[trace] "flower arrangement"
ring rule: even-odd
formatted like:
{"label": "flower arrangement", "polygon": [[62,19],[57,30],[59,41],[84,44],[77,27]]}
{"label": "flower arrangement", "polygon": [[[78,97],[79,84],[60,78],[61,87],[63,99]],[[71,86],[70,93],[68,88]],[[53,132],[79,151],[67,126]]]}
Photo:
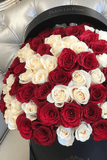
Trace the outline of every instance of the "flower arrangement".
{"label": "flower arrangement", "polygon": [[59,25],[55,25],[54,29],[48,28],[38,34],[38,36],[29,39],[26,43],[22,44],[21,48],[15,56],[14,60],[4,77],[3,84],[3,90],[0,103],[0,109],[10,130],[18,129],[22,137],[26,139],[34,139],[35,143],[49,146],[57,139],[60,144],[66,146],[72,146],[75,139],[82,142],[87,141],[92,134],[94,140],[98,141],[107,139],[107,32],[96,29],[88,23],[77,24],[72,23],[68,26],[65,24]]}

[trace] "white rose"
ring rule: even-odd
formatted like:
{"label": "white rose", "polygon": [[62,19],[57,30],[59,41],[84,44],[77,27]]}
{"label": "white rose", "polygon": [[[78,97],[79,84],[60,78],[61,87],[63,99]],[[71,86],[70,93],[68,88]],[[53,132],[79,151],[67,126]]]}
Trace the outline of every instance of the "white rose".
{"label": "white rose", "polygon": [[100,34],[99,35],[99,40],[106,40],[107,42],[107,32],[105,31],[100,30],[96,30],[96,33]]}
{"label": "white rose", "polygon": [[84,86],[74,85],[70,87],[69,88],[71,98],[75,100],[77,103],[82,104],[87,104],[89,100],[90,96],[88,88]]}
{"label": "white rose", "polygon": [[26,114],[26,117],[30,119],[32,121],[37,119],[37,105],[32,101],[28,102],[30,103],[22,103],[21,108],[22,106],[22,108]]}
{"label": "white rose", "polygon": [[32,79],[32,83],[35,84],[42,84],[48,81],[48,71],[45,69],[39,69],[33,77]]}
{"label": "white rose", "polygon": [[6,104],[7,109],[9,105],[10,106],[12,101],[15,99],[15,96],[10,96],[9,93],[4,96],[4,101]]}
{"label": "white rose", "polygon": [[16,56],[20,58],[20,62],[22,63],[25,62],[28,57],[35,54],[35,53],[30,47],[29,43],[27,43],[24,47],[20,49],[16,55]]}
{"label": "white rose", "polygon": [[106,80],[104,75],[102,71],[101,73],[101,70],[99,68],[95,68],[97,69],[92,70],[89,72],[91,76],[92,84],[96,83],[95,84],[97,83],[100,84],[104,82]]}
{"label": "white rose", "polygon": [[85,30],[85,31],[88,30],[92,31],[93,33],[95,29],[92,27],[85,25],[84,24]]}
{"label": "white rose", "polygon": [[13,84],[15,80],[15,78],[13,74],[10,74],[8,78],[6,80],[8,87],[11,87]]}
{"label": "white rose", "polygon": [[66,128],[62,126],[59,126],[56,131],[58,138],[58,140],[60,144],[69,147],[67,146],[72,146],[74,141],[74,129],[70,128]]}
{"label": "white rose", "polygon": [[16,121],[16,120],[19,115],[16,115],[12,114],[11,110],[8,110],[8,108],[5,112],[4,116],[6,124],[8,124],[8,128],[11,130],[13,130],[17,128]]}
{"label": "white rose", "polygon": [[105,102],[101,104],[100,108],[102,109],[102,113],[101,116],[103,119],[107,119],[107,102]]}
{"label": "white rose", "polygon": [[68,102],[70,97],[68,87],[63,85],[57,85],[52,89],[51,93],[47,96],[47,101],[51,103],[57,102],[55,103],[61,103],[61,104],[65,102]]}
{"label": "white rose", "polygon": [[79,53],[84,51],[88,51],[88,46],[83,42],[79,41],[79,42],[72,44],[70,48],[71,49],[77,54],[79,54]]}
{"label": "white rose", "polygon": [[44,43],[47,44],[48,44],[52,47],[54,43],[60,40],[61,40],[61,35],[51,35],[50,37],[46,38],[45,37]]}
{"label": "white rose", "polygon": [[62,41],[61,40],[54,43],[52,49],[51,47],[50,51],[55,57],[58,57],[64,48],[66,48],[66,44]]}
{"label": "white rose", "polygon": [[20,102],[15,98],[11,103],[11,112],[14,114],[19,114],[23,113],[23,111],[21,107],[21,102]]}
{"label": "white rose", "polygon": [[42,65],[40,60],[41,58],[40,54],[34,54],[36,55],[32,55],[26,59],[26,63],[25,67],[26,69],[34,71],[34,72],[38,70],[38,69],[42,69],[43,67],[43,65]]}
{"label": "white rose", "polygon": [[7,84],[3,84],[3,94],[8,94],[11,88],[11,86],[10,88]]}
{"label": "white rose", "polygon": [[[86,86],[88,89],[90,86],[91,82],[91,78],[90,74],[83,70],[77,70],[73,72],[72,75],[72,81],[73,81],[79,84],[79,85]],[[69,85],[70,87],[70,84]]]}
{"label": "white rose", "polygon": [[103,55],[100,54],[96,56],[97,59],[100,65],[100,68],[107,67],[107,54],[105,53],[101,54]]}
{"label": "white rose", "polygon": [[43,55],[40,60],[45,69],[49,71],[49,72],[53,70],[57,67],[57,58],[53,56],[47,55]]}
{"label": "white rose", "polygon": [[79,141],[84,142],[88,140],[89,139],[92,132],[92,128],[91,125],[86,123],[87,122],[82,122],[80,126],[76,129],[75,134],[75,138]]}
{"label": "white rose", "polygon": [[19,75],[19,81],[21,84],[25,84],[31,82],[32,80],[33,75],[34,77],[34,73],[30,70],[25,70],[27,71]]}
{"label": "white rose", "polygon": [[71,45],[78,42],[79,41],[78,38],[72,35],[70,36],[66,36],[62,38],[62,41],[67,43],[67,48],[70,48]]}

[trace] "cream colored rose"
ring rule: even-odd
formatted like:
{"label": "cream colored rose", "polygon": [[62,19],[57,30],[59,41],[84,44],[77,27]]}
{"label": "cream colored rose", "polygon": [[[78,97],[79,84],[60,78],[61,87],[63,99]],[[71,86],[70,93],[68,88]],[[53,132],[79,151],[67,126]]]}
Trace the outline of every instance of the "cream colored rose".
{"label": "cream colored rose", "polygon": [[79,41],[78,38],[72,35],[70,36],[66,36],[62,38],[62,41],[66,43],[66,48],[70,48],[71,45],[78,42]]}
{"label": "cream colored rose", "polygon": [[49,44],[52,48],[53,46],[53,44],[58,41],[61,40],[61,35],[51,35],[50,37],[46,38],[45,37],[44,43],[47,44]]}
{"label": "cream colored rose", "polygon": [[37,106],[32,100],[28,103],[22,103],[21,108],[22,106],[22,108],[26,114],[26,117],[30,119],[32,121],[37,119]]}
{"label": "cream colored rose", "polygon": [[34,77],[34,73],[30,70],[25,70],[27,71],[19,75],[19,81],[21,84],[25,84],[31,82],[32,80],[33,75]]}
{"label": "cream colored rose", "polygon": [[18,115],[16,114],[20,114],[24,112],[23,111],[21,107],[21,102],[20,102],[15,98],[11,103],[11,111],[12,113]]}
{"label": "cream colored rose", "polygon": [[49,72],[53,70],[57,67],[57,58],[53,56],[47,55],[43,55],[40,60],[45,69],[49,71]]}
{"label": "cream colored rose", "polygon": [[8,78],[6,80],[8,87],[11,87],[13,84],[15,80],[15,78],[13,74],[10,74]]}
{"label": "cream colored rose", "polygon": [[[88,88],[90,87],[91,82],[91,78],[90,74],[83,70],[77,70],[73,72],[72,75],[72,81],[73,81],[79,84],[80,85],[84,86]],[[70,85],[70,84],[69,83],[69,85]]]}
{"label": "cream colored rose", "polygon": [[8,110],[8,108],[5,112],[4,116],[6,124],[8,124],[8,128],[11,130],[17,129],[16,120],[19,115],[16,115],[12,114],[11,110]]}
{"label": "cream colored rose", "polygon": [[30,47],[29,43],[27,43],[24,47],[20,49],[16,55],[16,56],[20,58],[20,62],[22,63],[27,61],[25,60],[30,56],[35,54],[35,53]]}
{"label": "cream colored rose", "polygon": [[100,68],[107,67],[107,54],[105,53],[101,54],[103,55],[100,54],[96,56],[97,59],[100,65]]}
{"label": "cream colored rose", "polygon": [[106,40],[107,42],[107,32],[105,31],[100,30],[96,29],[96,33],[100,34],[99,35],[99,38],[97,39],[102,40]]}
{"label": "cream colored rose", "polygon": [[85,25],[84,24],[85,30],[85,31],[89,30],[93,32],[94,32],[95,29],[92,27]]}
{"label": "cream colored rose", "polygon": [[51,47],[50,51],[55,57],[59,57],[60,54],[65,47],[66,49],[66,44],[61,40],[59,41],[58,41],[54,43],[52,49]]}
{"label": "cream colored rose", "polygon": [[102,109],[102,113],[101,116],[103,119],[107,119],[107,102],[105,102],[101,104],[100,108]]}
{"label": "cream colored rose", "polygon": [[88,46],[83,42],[79,41],[79,42],[72,44],[70,48],[71,49],[77,54],[79,54],[79,53],[84,51],[88,51]]}
{"label": "cream colored rose", "polygon": [[61,103],[61,104],[65,102],[68,102],[70,99],[69,91],[67,86],[61,85],[56,85],[52,90],[50,94],[47,96],[47,101],[51,103],[57,102],[55,103]]}
{"label": "cream colored rose", "polygon": [[62,126],[59,126],[56,131],[58,137],[57,137],[60,144],[69,147],[67,146],[72,146],[74,141],[74,129],[72,128],[66,128]]}
{"label": "cream colored rose", "polygon": [[99,68],[95,68],[97,69],[92,70],[89,72],[91,76],[92,84],[96,83],[95,84],[97,83],[100,84],[104,82],[106,80],[104,75],[102,71],[101,73],[101,70]]}
{"label": "cream colored rose", "polygon": [[10,88],[7,84],[3,84],[3,94],[8,94],[11,88],[11,86]]}
{"label": "cream colored rose", "polygon": [[76,129],[75,134],[75,138],[79,141],[84,142],[88,140],[89,139],[92,132],[92,128],[91,125],[86,123],[87,122],[82,122],[80,126]]}
{"label": "cream colored rose", "polygon": [[77,103],[82,104],[87,104],[89,100],[90,96],[89,91],[87,87],[83,86],[74,85],[74,86],[69,87],[70,94],[71,98],[75,100]]}
{"label": "cream colored rose", "polygon": [[15,99],[15,96],[10,96],[9,93],[4,96],[4,101],[6,104],[7,109],[9,105],[10,106],[12,101]]}
{"label": "cream colored rose", "polygon": [[32,55],[26,59],[26,63],[25,68],[34,72],[35,73],[38,69],[42,69],[43,67],[43,65],[42,65],[40,60],[41,58],[40,54],[34,54],[36,55]]}
{"label": "cream colored rose", "polygon": [[48,81],[48,71],[45,69],[39,69],[33,77],[32,79],[32,83],[35,84],[42,84]]}

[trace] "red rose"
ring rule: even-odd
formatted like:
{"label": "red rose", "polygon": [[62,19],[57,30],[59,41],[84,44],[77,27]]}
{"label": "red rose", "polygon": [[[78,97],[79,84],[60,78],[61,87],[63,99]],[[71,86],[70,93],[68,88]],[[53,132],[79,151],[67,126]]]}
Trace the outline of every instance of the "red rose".
{"label": "red rose", "polygon": [[21,63],[14,68],[14,75],[16,76],[20,75],[20,74],[25,72],[26,70],[25,66],[25,62],[23,63]]}
{"label": "red rose", "polygon": [[6,83],[6,79],[10,76],[9,75],[13,73],[13,71],[9,68],[5,75],[4,76],[3,83]]}
{"label": "red rose", "polygon": [[80,35],[79,39],[81,40],[79,41],[82,41],[86,43],[88,46],[90,42],[94,42],[98,40],[99,35],[98,34],[93,32],[89,30],[86,31]]}
{"label": "red rose", "polygon": [[52,33],[53,29],[49,28],[46,28],[45,30],[40,33],[39,32],[39,36],[43,39],[43,42],[45,38],[49,37]]}
{"label": "red rose", "polygon": [[32,50],[37,51],[38,46],[42,43],[43,43],[43,41],[41,37],[40,36],[36,36],[38,37],[33,38],[31,42],[30,41],[30,46]]}
{"label": "red rose", "polygon": [[40,85],[39,84],[35,85],[35,88],[33,101],[37,104],[39,104],[41,102],[46,101],[47,96],[51,91],[53,87],[53,84],[52,86],[50,82],[45,82],[44,84]]}
{"label": "red rose", "polygon": [[103,119],[100,120],[92,124],[92,128],[93,130],[92,134],[95,141],[106,140],[107,138],[107,120]]}
{"label": "red rose", "polygon": [[84,121],[90,124],[91,123],[93,123],[98,120],[102,118],[101,117],[102,109],[100,108],[99,107],[97,104],[93,103],[89,103],[83,106],[82,118],[83,120]]}
{"label": "red rose", "polygon": [[90,101],[94,103],[98,103],[96,104],[100,103],[103,103],[106,98],[106,94],[107,92],[105,87],[101,84],[95,84],[91,85],[91,87],[89,88],[90,96]]}
{"label": "red rose", "polygon": [[102,73],[103,72],[107,82],[107,67],[105,67],[102,69]]}
{"label": "red rose", "polygon": [[49,146],[53,143],[55,142],[56,138],[56,133],[54,129],[53,130],[53,126],[46,126],[41,123],[42,122],[35,121],[33,122],[31,123],[33,123],[32,126],[34,130],[33,134],[35,143],[38,144],[42,144],[44,146]]}
{"label": "red rose", "polygon": [[65,28],[61,27],[57,28],[51,33],[54,35],[61,35],[61,37],[64,37],[65,35]]}
{"label": "red rose", "polygon": [[5,95],[1,94],[0,107],[1,112],[4,114],[5,110],[7,109],[4,101],[4,96]]}
{"label": "red rose", "polygon": [[79,37],[85,30],[84,25],[73,25],[75,26],[70,26],[65,28],[65,34],[68,36],[73,35],[77,37]]}
{"label": "red rose", "polygon": [[20,64],[20,59],[17,57],[16,57],[10,66],[10,69],[13,70],[14,70],[15,67]]}
{"label": "red rose", "polygon": [[99,40],[95,42],[91,42],[90,44],[90,48],[93,50],[94,54],[99,55],[100,54],[107,53],[107,42],[104,40]]}
{"label": "red rose", "polygon": [[16,95],[17,100],[23,103],[25,103],[23,102],[27,103],[31,100],[33,99],[34,95],[35,85],[33,83],[30,83],[26,84],[19,88]]}
{"label": "red rose", "polygon": [[41,56],[47,54],[48,55],[52,55],[51,51],[50,53],[50,47],[51,49],[50,45],[46,44],[40,44],[37,50],[37,54],[38,52]]}
{"label": "red rose", "polygon": [[99,64],[96,58],[95,54],[88,52],[82,52],[78,54],[78,62],[82,69],[87,70],[85,71],[89,71],[95,69],[99,67]]}
{"label": "red rose", "polygon": [[12,86],[11,85],[11,90],[9,92],[10,95],[12,96],[16,95],[18,90],[21,86],[20,82],[19,84],[19,79],[20,78],[16,77],[14,82]]}
{"label": "red rose", "polygon": [[56,123],[57,125],[60,119],[60,115],[58,109],[54,104],[50,103],[46,102],[48,103],[44,103],[40,105],[38,105],[37,112],[37,116],[40,121],[42,121],[43,124],[49,126],[54,124],[55,125]]}
{"label": "red rose", "polygon": [[58,58],[58,63],[59,67],[60,67],[65,71],[67,72],[71,72],[79,68],[78,64],[77,63],[77,55],[76,54],[73,50],[66,48],[64,49],[63,49],[59,57]]}
{"label": "red rose", "polygon": [[71,127],[75,127],[80,125],[81,119],[81,115],[82,107],[76,103],[72,103],[74,102],[70,103],[64,104],[66,105],[62,108],[61,109],[61,125],[63,125],[63,126],[68,128]]}
{"label": "red rose", "polygon": [[66,72],[59,68],[57,68],[55,69],[49,73],[48,80],[49,78],[50,83],[52,83],[54,85],[60,85],[58,84],[68,85],[68,84],[72,79],[72,78],[71,74]]}
{"label": "red rose", "polygon": [[17,128],[19,131],[22,137],[26,139],[32,139],[33,137],[32,121],[30,119],[26,118],[26,116],[24,112],[23,114],[21,114],[18,116],[16,120]]}

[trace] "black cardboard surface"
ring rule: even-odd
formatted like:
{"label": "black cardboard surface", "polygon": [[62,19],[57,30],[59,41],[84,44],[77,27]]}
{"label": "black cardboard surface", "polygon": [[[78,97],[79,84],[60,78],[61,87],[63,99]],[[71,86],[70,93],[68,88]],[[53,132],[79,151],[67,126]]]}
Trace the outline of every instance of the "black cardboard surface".
{"label": "black cardboard surface", "polygon": [[[25,41],[32,37],[33,37],[37,36],[40,32],[47,28],[52,27],[56,24],[60,24],[65,23],[69,24],[70,23],[83,23],[81,22],[91,23],[95,28],[100,29],[107,31],[107,20],[102,15],[95,11],[86,7],[69,5],[70,6],[65,6],[57,7],[50,9],[44,12],[35,18],[29,25],[26,31],[25,36]],[[91,137],[88,141],[84,142],[75,141],[72,147],[66,147],[59,144],[57,141],[50,146],[46,146],[38,145],[34,143],[34,140],[30,140],[30,153],[31,155],[30,160],[107,160],[107,140],[105,141],[94,141],[92,135]]]}

